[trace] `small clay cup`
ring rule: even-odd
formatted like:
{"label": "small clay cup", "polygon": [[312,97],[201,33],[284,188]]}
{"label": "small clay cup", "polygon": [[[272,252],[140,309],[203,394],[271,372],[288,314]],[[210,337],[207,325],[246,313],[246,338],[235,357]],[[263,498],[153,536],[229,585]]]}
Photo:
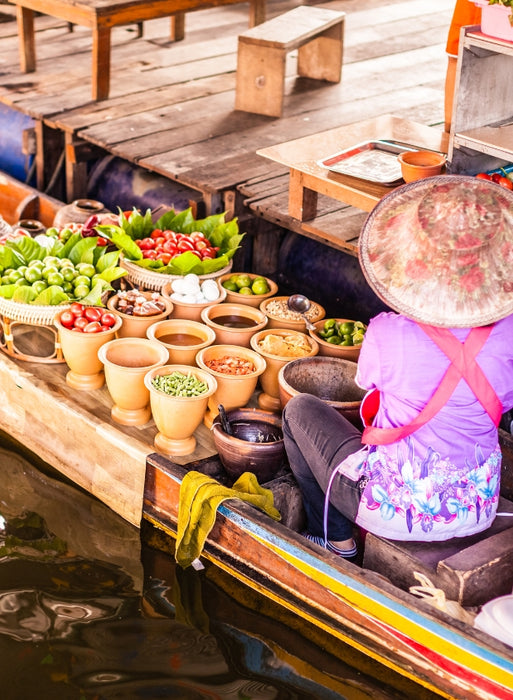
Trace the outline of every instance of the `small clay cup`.
{"label": "small clay cup", "polygon": [[168,360],[168,351],[162,344],[145,338],[126,337],[115,339],[101,346],[98,352],[98,356],[104,366],[105,379],[110,395],[114,402],[111,412],[111,416],[114,421],[123,425],[141,425],[146,423],[151,419],[150,398],[149,391],[144,383],[144,377],[147,372],[155,367],[165,364]]}

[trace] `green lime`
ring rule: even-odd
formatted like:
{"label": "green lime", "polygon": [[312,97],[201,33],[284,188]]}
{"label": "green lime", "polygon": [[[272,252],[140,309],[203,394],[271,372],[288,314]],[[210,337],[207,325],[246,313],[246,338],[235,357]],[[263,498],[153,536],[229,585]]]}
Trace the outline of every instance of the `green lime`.
{"label": "green lime", "polygon": [[364,337],[364,333],[360,332],[354,332],[352,336],[352,340],[354,345],[358,345],[362,343]]}
{"label": "green lime", "polygon": [[50,274],[57,273],[59,272],[57,266],[53,265],[45,265],[45,266],[42,271],[42,278],[47,279]]}
{"label": "green lime", "polygon": [[230,279],[223,281],[222,286],[225,288],[229,291],[236,292],[238,291],[238,287],[237,284]]}
{"label": "green lime", "polygon": [[73,283],[73,284],[75,288],[79,286],[85,286],[90,287],[90,279],[88,276],[79,274],[74,278]]}
{"label": "green lime", "polygon": [[76,299],[80,299],[88,295],[90,290],[90,289],[88,285],[79,285],[74,288],[74,295]]}
{"label": "green lime", "polygon": [[239,274],[236,279],[236,283],[239,289],[239,290],[244,287],[250,287],[252,282],[251,277],[247,274]]}
{"label": "green lime", "polygon": [[343,335],[343,336],[352,334],[354,330],[354,322],[347,321],[345,322],[340,322],[338,325],[338,331],[339,335]]}
{"label": "green lime", "polygon": [[261,277],[257,277],[257,278],[253,280],[251,287],[253,294],[258,295],[267,294],[270,290],[269,284],[266,279]]}
{"label": "green lime", "polygon": [[28,267],[24,275],[25,279],[31,284],[37,281],[42,279],[42,275],[41,270],[37,267]]}
{"label": "green lime", "polygon": [[87,278],[91,278],[96,272],[95,266],[91,264],[87,263],[79,263],[79,264],[75,266],[79,273],[79,275],[83,275],[89,277]]}
{"label": "green lime", "polygon": [[238,290],[239,294],[248,295],[253,295],[253,293],[250,287],[249,286],[245,286],[243,287],[242,287]]}
{"label": "green lime", "polygon": [[78,276],[78,272],[74,267],[70,266],[64,266],[66,267],[62,267],[60,271],[63,277],[66,282],[71,282]]}
{"label": "green lime", "polygon": [[338,335],[334,334],[326,338],[326,342],[337,345],[344,344],[342,340]]}
{"label": "green lime", "polygon": [[32,284],[32,289],[36,292],[34,293],[39,294],[47,288],[47,285],[46,281],[42,280],[38,280]]}
{"label": "green lime", "polygon": [[23,274],[16,269],[11,269],[8,274],[9,282],[12,284],[16,282],[19,279],[23,277]]}
{"label": "green lime", "polygon": [[64,277],[63,276],[60,272],[56,271],[56,272],[49,273],[46,279],[49,285],[52,286],[54,285],[61,286],[64,281]]}

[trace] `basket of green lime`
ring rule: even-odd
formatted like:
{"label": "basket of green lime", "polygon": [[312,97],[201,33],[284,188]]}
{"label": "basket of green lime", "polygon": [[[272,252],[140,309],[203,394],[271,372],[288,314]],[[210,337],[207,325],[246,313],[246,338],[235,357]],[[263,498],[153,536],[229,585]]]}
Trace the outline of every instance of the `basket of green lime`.
{"label": "basket of green lime", "polygon": [[358,358],[361,347],[367,326],[362,321],[340,318],[327,318],[314,323],[315,329],[308,332],[319,344],[319,354],[327,356],[340,357],[356,361]]}

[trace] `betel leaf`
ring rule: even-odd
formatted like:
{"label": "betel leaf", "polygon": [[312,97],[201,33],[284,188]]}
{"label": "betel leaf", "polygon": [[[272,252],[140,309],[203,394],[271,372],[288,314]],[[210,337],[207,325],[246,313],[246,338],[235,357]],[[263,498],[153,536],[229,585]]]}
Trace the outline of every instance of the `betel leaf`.
{"label": "betel leaf", "polygon": [[199,274],[203,274],[202,270],[203,270],[202,264],[198,257],[193,253],[188,251],[172,259],[166,267],[166,273],[168,270],[170,274],[177,275],[185,275],[189,273]]}
{"label": "betel leaf", "polygon": [[131,213],[128,219],[124,216],[118,207],[121,225],[126,234],[135,240],[149,236],[152,231],[156,227],[153,223],[150,209],[147,209],[144,215],[140,214],[135,208]]}
{"label": "betel leaf", "polygon": [[84,297],[79,300],[81,304],[87,305],[98,306],[103,306],[102,296],[104,289],[104,283],[99,279],[91,288],[88,294]]}
{"label": "betel leaf", "polygon": [[118,264],[120,255],[120,251],[118,249],[117,251],[103,252],[98,259],[96,264],[96,268],[97,272],[101,273],[110,268],[114,267]]}
{"label": "betel leaf", "polygon": [[76,265],[81,262],[91,263],[92,265],[94,258],[94,250],[96,246],[96,237],[91,237],[83,238],[81,237],[69,251],[68,256],[74,265]]}
{"label": "betel leaf", "polygon": [[62,246],[61,253],[60,253],[59,257],[63,258],[64,257],[69,257],[69,253],[73,248],[78,241],[82,240],[82,236],[80,232],[74,232],[70,237],[63,245],[62,244],[62,242],[59,242]]}
{"label": "betel leaf", "polygon": [[16,284],[9,284],[5,285],[0,285],[0,297],[7,299],[11,299],[13,295],[16,288]]}
{"label": "betel leaf", "polygon": [[132,238],[120,227],[115,225],[101,225],[94,228],[101,234],[101,235],[109,240],[130,260],[142,260],[142,251]]}
{"label": "betel leaf", "polygon": [[21,303],[31,303],[36,299],[37,295],[32,286],[24,286],[16,286],[13,294],[11,298],[13,301]]}
{"label": "betel leaf", "polygon": [[37,242],[29,236],[21,236],[21,237],[11,240],[6,241],[5,247],[17,252],[23,260],[24,264],[28,264],[31,260],[39,259],[42,260],[46,254],[46,249],[44,248]]}
{"label": "betel leaf", "polygon": [[24,259],[18,251],[4,245],[0,245],[0,264],[4,269],[13,268],[17,268],[25,263]]}
{"label": "betel leaf", "polygon": [[44,290],[35,298],[33,303],[37,305],[58,305],[70,301],[70,296],[63,291],[62,287],[55,285],[51,285]]}

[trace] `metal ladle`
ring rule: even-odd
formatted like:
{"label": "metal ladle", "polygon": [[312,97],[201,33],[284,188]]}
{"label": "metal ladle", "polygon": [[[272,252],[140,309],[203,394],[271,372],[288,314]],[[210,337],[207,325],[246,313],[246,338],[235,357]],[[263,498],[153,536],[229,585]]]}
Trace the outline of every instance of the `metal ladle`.
{"label": "metal ladle", "polygon": [[302,317],[305,322],[307,330],[316,330],[314,324],[309,321],[305,314],[311,308],[311,303],[309,299],[305,296],[301,294],[293,294],[288,298],[287,303],[288,308],[292,311],[299,313]]}

